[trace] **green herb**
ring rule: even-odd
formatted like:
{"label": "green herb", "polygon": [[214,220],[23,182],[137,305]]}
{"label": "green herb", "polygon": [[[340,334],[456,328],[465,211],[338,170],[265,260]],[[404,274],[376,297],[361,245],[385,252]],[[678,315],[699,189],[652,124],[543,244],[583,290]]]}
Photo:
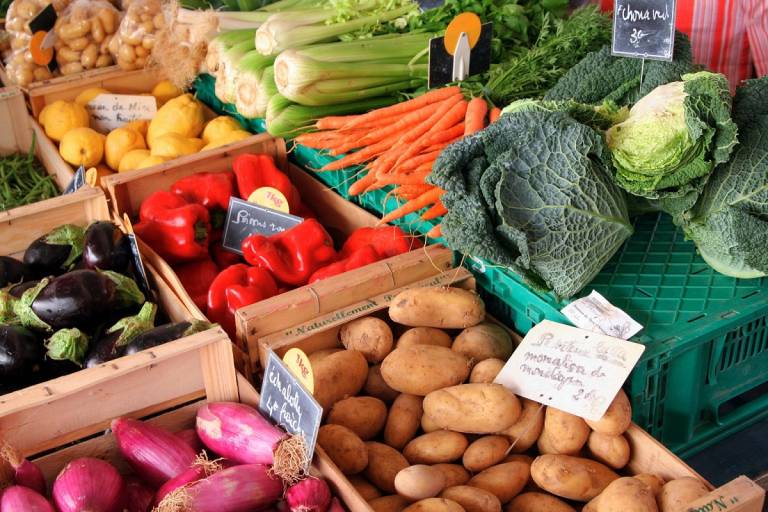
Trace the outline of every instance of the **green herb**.
{"label": "green herb", "polygon": [[52,176],[48,175],[34,155],[35,143],[34,139],[28,154],[18,153],[0,157],[0,212],[13,208],[57,196],[59,194]]}

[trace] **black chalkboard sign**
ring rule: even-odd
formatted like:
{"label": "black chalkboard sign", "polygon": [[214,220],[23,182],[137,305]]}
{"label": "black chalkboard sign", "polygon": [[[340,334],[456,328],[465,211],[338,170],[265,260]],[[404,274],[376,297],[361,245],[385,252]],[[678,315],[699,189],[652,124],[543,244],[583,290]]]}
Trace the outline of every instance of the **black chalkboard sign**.
{"label": "black chalkboard sign", "polygon": [[225,222],[222,245],[225,249],[242,255],[241,245],[244,239],[253,234],[259,234],[270,236],[287,230],[301,223],[303,218],[267,208],[237,198],[231,197]]}
{"label": "black chalkboard sign", "polygon": [[[452,82],[453,56],[446,51],[443,37],[438,37],[430,40],[429,55],[429,65],[428,88],[435,88]],[[482,25],[480,36],[474,48],[471,49],[469,71],[467,76],[479,74],[488,70],[490,66],[491,46],[493,31],[491,22]]]}
{"label": "black chalkboard sign", "polygon": [[85,170],[84,166],[80,166],[75,173],[73,178],[63,192],[63,194],[70,194],[75,192],[78,190],[86,183]]}
{"label": "black chalkboard sign", "polygon": [[154,295],[150,287],[146,271],[141,257],[137,239],[135,234],[128,234],[127,237],[132,256],[134,269],[134,276],[139,288],[145,296],[146,300],[154,301]]}
{"label": "black chalkboard sign", "polygon": [[[28,25],[31,33],[44,32],[48,33],[43,42],[43,45],[49,45],[52,47],[55,40],[51,38],[55,35],[53,33],[49,33],[54,27],[57,19],[57,14],[52,3],[48,5],[40,11],[29,21]],[[56,58],[52,58],[46,66],[53,72],[58,67]]]}
{"label": "black chalkboard sign", "polygon": [[304,436],[308,456],[307,460],[311,462],[315,447],[323,411],[321,406],[296,378],[274,352],[270,349],[264,373],[259,409],[263,414],[292,434]]}
{"label": "black chalkboard sign", "polygon": [[676,0],[615,0],[614,13],[612,47],[612,54],[620,56],[669,61],[673,60],[673,53],[675,30],[676,6]]}

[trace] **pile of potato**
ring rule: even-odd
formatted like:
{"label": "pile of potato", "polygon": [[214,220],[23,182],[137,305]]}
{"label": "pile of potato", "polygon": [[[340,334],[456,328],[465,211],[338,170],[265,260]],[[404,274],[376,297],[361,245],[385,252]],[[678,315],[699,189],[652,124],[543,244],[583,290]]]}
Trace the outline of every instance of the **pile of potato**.
{"label": "pile of potato", "polygon": [[135,0],[128,7],[124,17],[120,24],[118,32],[109,44],[109,49],[115,60],[122,70],[143,69],[147,64],[156,40],[156,34],[166,26],[165,19],[159,0]]}
{"label": "pile of potato", "polygon": [[54,29],[57,38],[55,44],[57,62],[63,75],[69,75],[96,68],[106,67],[113,64],[113,59],[109,52],[109,44],[120,23],[120,12],[111,4],[103,0],[75,0],[57,19]]}
{"label": "pile of potato", "polygon": [[503,327],[486,321],[483,300],[469,290],[442,287],[405,290],[392,300],[388,319],[371,316],[353,320],[342,327],[338,336],[345,349],[320,350],[309,355],[315,377],[315,397],[324,408],[324,425],[320,428],[318,443],[376,512],[501,512],[617,512],[684,512],[688,503],[708,493],[707,487],[696,479],[686,478],[665,483],[656,475],[646,474],[622,478],[617,472],[630,460],[630,446],[623,434],[631,424],[631,407],[625,394],[620,392],[601,421],[589,422],[565,412],[524,399],[492,381],[515,349],[513,340]]}

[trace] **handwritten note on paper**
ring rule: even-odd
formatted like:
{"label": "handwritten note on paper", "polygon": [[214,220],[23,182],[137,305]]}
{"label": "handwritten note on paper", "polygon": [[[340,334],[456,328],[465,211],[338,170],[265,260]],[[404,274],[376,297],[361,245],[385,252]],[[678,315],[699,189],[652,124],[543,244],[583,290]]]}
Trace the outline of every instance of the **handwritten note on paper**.
{"label": "handwritten note on paper", "polygon": [[597,291],[592,291],[590,295],[576,300],[564,307],[561,311],[576,327],[626,340],[632,337],[644,327],[637,322],[624,311],[614,306]]}
{"label": "handwritten note on paper", "polygon": [[614,9],[612,48],[612,54],[621,56],[671,61],[673,57],[674,38],[675,34],[676,0],[615,0]]}
{"label": "handwritten note on paper", "polygon": [[156,99],[149,95],[135,95],[101,94],[89,102],[86,106],[91,118],[91,127],[96,130],[105,133],[122,126],[131,121],[142,119],[152,119],[157,111]]}
{"label": "handwritten note on paper", "polygon": [[501,384],[521,396],[591,420],[600,420],[645,349],[643,345],[545,320],[530,330],[496,378],[494,382]]}

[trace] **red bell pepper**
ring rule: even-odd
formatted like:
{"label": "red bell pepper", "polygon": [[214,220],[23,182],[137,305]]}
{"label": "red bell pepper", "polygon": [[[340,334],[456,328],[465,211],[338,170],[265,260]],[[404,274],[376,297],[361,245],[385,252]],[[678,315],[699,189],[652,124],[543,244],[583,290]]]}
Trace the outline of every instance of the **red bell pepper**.
{"label": "red bell pepper", "polygon": [[368,227],[360,228],[352,232],[343,245],[341,252],[341,257],[347,257],[366,245],[372,245],[383,258],[387,258],[408,252],[414,249],[422,247],[423,244],[415,237],[410,237],[400,228],[396,226],[381,226],[379,227]]}
{"label": "red bell pepper", "polygon": [[232,252],[224,248],[220,242],[212,243],[210,250],[211,255],[219,270],[223,270],[233,265],[244,263],[243,258],[238,254]]}
{"label": "red bell pepper", "polygon": [[227,210],[231,196],[235,195],[234,184],[234,176],[231,171],[224,172],[204,172],[191,175],[176,181],[171,187],[171,192],[180,195],[190,203],[200,204],[209,210]]}
{"label": "red bell pepper", "polygon": [[182,197],[167,191],[157,191],[144,200],[140,208],[140,223],[133,227],[137,235],[163,258],[172,263],[191,261],[206,258],[208,254],[208,247],[211,228],[209,213],[206,208],[198,204],[190,204]]}
{"label": "red bell pepper", "polygon": [[189,263],[173,267],[177,276],[197,307],[205,314],[207,307],[207,300],[209,287],[219,273],[219,269],[215,263],[210,258]]}
{"label": "red bell pepper", "polygon": [[364,266],[382,259],[382,257],[372,246],[368,245],[359,248],[347,257],[322,268],[314,272],[308,280],[308,284]]}
{"label": "red bell pepper", "polygon": [[295,286],[301,286],[307,283],[310,276],[317,270],[333,262],[337,257],[331,237],[319,222],[315,219],[307,219],[292,228],[280,233],[267,237],[260,235],[252,235],[246,238],[242,244],[243,255],[248,263],[269,270],[280,283]]}
{"label": "red bell pepper", "polygon": [[217,275],[208,290],[207,309],[207,315],[210,320],[219,323],[233,340],[236,336],[235,313],[239,308],[255,303],[278,294],[278,288],[275,281],[267,270],[242,264],[238,264],[229,267]]}
{"label": "red bell pepper", "polygon": [[301,199],[297,190],[286,175],[276,167],[271,156],[259,154],[245,154],[237,157],[233,162],[232,166],[237,181],[240,197],[246,201],[257,188],[268,187],[275,188],[283,194],[288,202],[290,213],[294,214],[301,210]]}

